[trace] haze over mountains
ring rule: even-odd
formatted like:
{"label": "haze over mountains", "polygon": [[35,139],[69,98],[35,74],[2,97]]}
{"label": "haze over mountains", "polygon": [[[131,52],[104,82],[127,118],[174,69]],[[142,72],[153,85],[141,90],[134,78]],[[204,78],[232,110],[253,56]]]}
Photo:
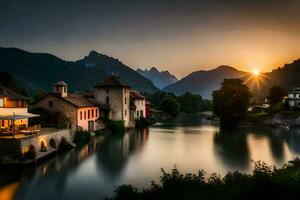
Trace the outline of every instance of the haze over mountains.
{"label": "haze over mountains", "polygon": [[7,72],[11,74],[31,93],[38,90],[43,90],[47,91],[51,90],[54,82],[64,79],[69,85],[71,91],[84,91],[87,89],[93,89],[93,87],[98,82],[105,79],[109,75],[113,73],[122,77],[123,80],[129,84],[135,89],[150,93],[159,91],[159,89],[154,86],[152,82],[118,60],[108,56],[100,54],[94,51],[90,52],[90,54],[82,59],[77,61],[65,61],[53,55],[45,53],[31,53],[15,48],[0,48],[0,71]]}
{"label": "haze over mountains", "polygon": [[154,85],[160,89],[162,89],[169,85],[170,85],[178,81],[178,79],[172,74],[168,71],[159,71],[157,68],[153,67],[149,70],[146,69],[144,70],[138,68],[137,71],[139,73],[153,82]]}
{"label": "haze over mountains", "polygon": [[239,78],[248,75],[248,73],[246,72],[240,71],[232,67],[223,65],[225,66],[220,66],[212,70],[208,70],[206,71],[202,70],[194,72],[177,82],[171,85],[164,88],[164,91],[175,93],[177,95],[181,95],[187,92],[190,92],[196,94],[200,94],[202,97],[207,98],[211,98],[211,94],[213,90],[217,90],[220,86],[223,79],[228,78]]}

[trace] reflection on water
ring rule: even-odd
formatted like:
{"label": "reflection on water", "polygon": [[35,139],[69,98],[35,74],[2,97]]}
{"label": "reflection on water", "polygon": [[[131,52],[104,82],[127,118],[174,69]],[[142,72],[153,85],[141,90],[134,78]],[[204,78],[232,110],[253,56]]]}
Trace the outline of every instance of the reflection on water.
{"label": "reflection on water", "polygon": [[39,199],[87,199],[102,199],[106,196],[112,196],[115,187],[125,183],[145,187],[149,186],[151,180],[158,180],[161,173],[161,168],[168,170],[175,166],[184,172],[196,172],[200,169],[204,169],[209,174],[215,172],[223,175],[228,171],[236,171],[250,172],[253,166],[252,161],[262,160],[269,164],[279,166],[296,156],[300,154],[300,131],[285,131],[277,129],[244,130],[227,133],[220,130],[209,122],[201,120],[201,125],[183,126],[156,126],[140,131],[131,130],[123,135],[102,136],[95,139],[89,144],[81,148],[59,156],[33,169],[2,169],[0,173],[0,199],[28,199],[32,200]]}

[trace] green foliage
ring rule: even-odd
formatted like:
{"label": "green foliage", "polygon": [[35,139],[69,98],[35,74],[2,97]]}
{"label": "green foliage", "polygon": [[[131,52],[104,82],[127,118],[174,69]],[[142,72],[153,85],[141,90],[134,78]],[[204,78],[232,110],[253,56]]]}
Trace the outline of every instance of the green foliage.
{"label": "green foliage", "polygon": [[263,162],[255,162],[252,174],[246,174],[238,172],[229,172],[222,178],[218,175],[214,173],[210,177],[206,179],[204,170],[200,171],[196,174],[189,173],[185,174],[180,173],[176,168],[171,171],[171,173],[166,173],[163,169],[159,184],[152,182],[151,187],[148,189],[139,190],[131,185],[124,185],[117,188],[116,193],[115,200],[131,199],[138,200],[163,199],[185,200],[196,199],[223,199],[227,200],[254,199],[258,199],[274,197],[276,199],[298,199],[300,196],[299,186],[300,188],[300,159],[296,158],[279,169],[269,166]]}
{"label": "green foliage", "polygon": [[179,113],[180,106],[177,101],[176,99],[177,98],[167,97],[163,99],[160,104],[159,108],[163,111],[174,117]]}
{"label": "green foliage", "polygon": [[110,121],[109,123],[109,127],[108,127],[111,131],[112,133],[116,134],[120,134],[124,133],[125,129],[125,124],[123,123],[126,123],[122,120],[118,120],[120,121]]}
{"label": "green foliage", "polygon": [[160,107],[161,103],[164,99],[169,98],[176,100],[180,107],[180,112],[189,113],[193,113],[207,111],[212,110],[212,105],[210,100],[204,99],[199,95],[193,94],[188,92],[180,96],[176,96],[174,93],[158,92],[151,95],[149,94],[145,94],[145,95],[155,108],[156,107]]}
{"label": "green foliage", "polygon": [[144,128],[149,126],[150,124],[151,126],[151,121],[145,118],[142,117],[136,120],[135,121],[135,127],[138,128]]}
{"label": "green foliage", "polygon": [[272,106],[277,104],[281,102],[283,98],[283,97],[287,95],[287,92],[281,87],[277,85],[273,85],[270,89],[267,97],[268,99],[268,100]]}
{"label": "green foliage", "polygon": [[89,142],[92,138],[92,134],[91,136],[90,132],[86,131],[80,131],[76,132],[76,133],[74,137],[74,143],[79,144],[83,144]]}
{"label": "green foliage", "polygon": [[181,112],[190,113],[200,112],[205,111],[211,110],[211,101],[204,99],[199,95],[195,95],[188,92],[178,97],[179,105],[180,103],[180,108]]}
{"label": "green foliage", "polygon": [[239,79],[225,79],[222,83],[220,90],[214,91],[213,94],[213,108],[214,114],[220,118],[221,126],[226,128],[230,128],[239,123],[241,119],[243,119],[246,115],[250,100],[252,96],[250,92],[248,87]]}

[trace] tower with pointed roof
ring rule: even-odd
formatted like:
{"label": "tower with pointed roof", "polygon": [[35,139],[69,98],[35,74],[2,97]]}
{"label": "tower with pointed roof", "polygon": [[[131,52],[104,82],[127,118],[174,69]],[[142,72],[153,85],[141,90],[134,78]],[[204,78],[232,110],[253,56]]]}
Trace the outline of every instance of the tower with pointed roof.
{"label": "tower with pointed roof", "polygon": [[53,87],[53,93],[57,94],[62,97],[67,97],[68,95],[68,85],[63,81],[59,81],[55,83]]}
{"label": "tower with pointed roof", "polygon": [[[105,115],[104,117],[114,121],[124,121],[125,128],[126,127],[130,127],[130,86],[127,84],[117,76],[113,74],[109,76],[106,79],[95,86],[96,90],[95,91],[95,99],[97,103],[101,105],[101,109],[104,111]],[[106,111],[103,110],[106,109]]]}

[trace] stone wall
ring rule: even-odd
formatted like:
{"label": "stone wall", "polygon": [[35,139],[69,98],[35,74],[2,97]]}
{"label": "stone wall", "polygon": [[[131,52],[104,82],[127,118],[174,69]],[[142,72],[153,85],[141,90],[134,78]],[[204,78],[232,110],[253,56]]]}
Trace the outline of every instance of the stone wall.
{"label": "stone wall", "polygon": [[[38,157],[40,157],[43,153],[43,155],[47,155],[47,151],[49,153],[58,148],[61,141],[64,139],[68,142],[71,143],[73,139],[72,137],[69,129],[60,129],[62,130],[54,129],[46,129],[41,132],[41,134],[37,135],[30,136],[22,138],[0,138],[0,155],[18,156],[27,152],[32,144],[34,148],[37,156]],[[45,145],[47,150],[46,152],[41,152],[41,144],[43,141]],[[51,147],[50,142],[51,140],[54,141],[56,147]]]}
{"label": "stone wall", "polygon": [[101,104],[107,104],[106,100],[108,96],[109,98],[109,103],[111,110],[110,119],[115,121],[124,120],[125,124],[125,128],[129,126],[130,112],[129,108],[130,102],[130,92],[128,88],[116,87],[106,87],[108,88],[100,87],[102,88],[97,88],[95,92],[95,98],[97,102]]}
{"label": "stone wall", "polygon": [[[74,136],[77,130],[77,108],[62,99],[56,97],[52,95],[49,95],[40,101],[30,106],[30,110],[41,108],[46,110],[51,113],[61,112],[68,120],[69,122],[68,121],[71,131],[72,135]],[[52,106],[49,106],[49,102],[51,101],[52,102]]]}

